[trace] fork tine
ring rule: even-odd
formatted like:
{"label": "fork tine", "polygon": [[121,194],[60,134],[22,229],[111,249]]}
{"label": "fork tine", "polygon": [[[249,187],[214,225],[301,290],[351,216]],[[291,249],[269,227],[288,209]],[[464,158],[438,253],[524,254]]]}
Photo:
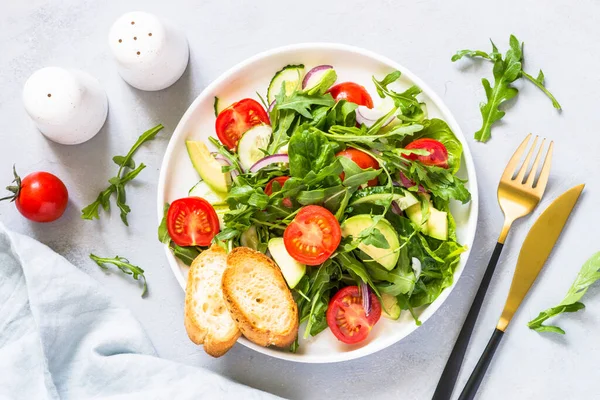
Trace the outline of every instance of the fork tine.
{"label": "fork tine", "polygon": [[552,158],[553,148],[553,141],[551,141],[545,158],[539,178],[535,187],[535,190],[541,195],[545,190],[549,177]]}
{"label": "fork tine", "polygon": [[544,148],[544,146],[546,139],[544,138],[541,143],[540,147],[535,159],[529,175],[525,184],[526,185],[530,187],[533,187],[533,185],[535,178],[537,174],[538,168]]}
{"label": "fork tine", "polygon": [[524,178],[529,166],[531,158],[536,147],[539,136],[535,136],[533,143],[524,161],[523,162],[519,171],[516,178],[517,183],[522,183],[524,180]]}
{"label": "fork tine", "polygon": [[531,133],[526,136],[526,137],[517,149],[509,161],[504,171],[501,179],[511,179],[519,163],[521,157],[524,152],[531,137]]}

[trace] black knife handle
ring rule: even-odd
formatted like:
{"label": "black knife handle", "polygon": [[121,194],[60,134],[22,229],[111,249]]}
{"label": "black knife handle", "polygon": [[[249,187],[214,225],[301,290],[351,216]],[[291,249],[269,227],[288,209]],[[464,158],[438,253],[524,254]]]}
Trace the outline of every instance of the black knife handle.
{"label": "black knife handle", "polygon": [[433,396],[432,400],[450,400],[465,354],[467,347],[486,293],[503,248],[503,243],[498,242],[495,247],[484,275],[472,304],[449,358],[443,371]]}
{"label": "black knife handle", "polygon": [[504,332],[498,329],[495,329],[493,334],[488,343],[477,364],[459,397],[459,400],[473,400],[484,377],[490,363],[503,336]]}

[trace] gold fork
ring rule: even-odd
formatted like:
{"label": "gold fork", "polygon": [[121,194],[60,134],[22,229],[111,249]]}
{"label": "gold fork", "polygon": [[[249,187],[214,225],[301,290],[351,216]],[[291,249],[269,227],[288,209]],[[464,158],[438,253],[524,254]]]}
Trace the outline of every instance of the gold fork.
{"label": "gold fork", "polygon": [[535,136],[534,143],[521,164],[521,159],[527,148],[532,135],[530,133],[519,146],[508,163],[500,180],[498,191],[498,200],[505,217],[504,224],[479,288],[437,386],[432,400],[450,400],[476,320],[502,250],[506,238],[514,221],[531,213],[539,203],[544,193],[548,181],[553,151],[553,141],[550,142],[539,176],[537,172],[542,156],[546,139],[543,139],[531,167],[530,163],[538,141],[539,137]]}

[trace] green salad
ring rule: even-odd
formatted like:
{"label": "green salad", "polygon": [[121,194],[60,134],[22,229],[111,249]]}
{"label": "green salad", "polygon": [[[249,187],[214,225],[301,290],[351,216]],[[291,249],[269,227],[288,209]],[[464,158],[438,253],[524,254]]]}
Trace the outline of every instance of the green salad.
{"label": "green salad", "polygon": [[400,71],[394,71],[385,76],[373,76],[372,82],[339,82],[334,66],[321,65],[306,72],[303,65],[289,65],[274,76],[264,97],[258,94],[258,100],[244,99],[222,108],[222,102],[215,98],[215,137],[209,138],[216,151],[212,153],[204,142],[186,141],[189,156],[201,179],[186,196],[165,207],[165,219],[160,229],[161,237],[187,265],[207,246],[216,243],[228,249],[245,246],[269,255],[280,268],[298,306],[301,336],[317,335],[328,327],[340,341],[351,344],[365,339],[380,315],[397,320],[404,309],[420,324],[415,308],[430,304],[453,282],[455,270],[466,247],[457,242],[455,222],[449,207],[451,200],[467,204],[471,197],[463,179],[457,177],[463,152],[462,145],[445,121],[428,117],[426,106],[419,98],[421,91],[416,85],[400,90]]}

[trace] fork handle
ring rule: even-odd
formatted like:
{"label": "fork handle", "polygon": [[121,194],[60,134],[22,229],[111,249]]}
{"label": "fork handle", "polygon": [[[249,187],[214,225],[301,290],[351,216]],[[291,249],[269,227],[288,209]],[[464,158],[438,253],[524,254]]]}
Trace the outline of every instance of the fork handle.
{"label": "fork handle", "polygon": [[503,336],[504,331],[497,329],[496,328],[487,345],[469,379],[460,395],[458,400],[473,400],[484,377],[488,367]]}
{"label": "fork handle", "polygon": [[484,275],[481,283],[451,353],[439,381],[433,396],[432,400],[450,400],[466,351],[473,330],[481,307],[495,269],[503,248],[503,243],[498,242],[495,247]]}

